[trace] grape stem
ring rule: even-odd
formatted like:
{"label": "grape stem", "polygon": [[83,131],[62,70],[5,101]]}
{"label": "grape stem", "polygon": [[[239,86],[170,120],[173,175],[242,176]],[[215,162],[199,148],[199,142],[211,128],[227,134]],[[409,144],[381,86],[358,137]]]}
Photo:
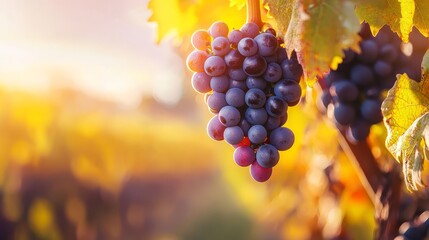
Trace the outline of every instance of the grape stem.
{"label": "grape stem", "polygon": [[261,18],[260,1],[260,0],[248,0],[246,1],[247,9],[247,23],[251,23],[250,22],[257,24],[261,29],[263,25],[263,23]]}

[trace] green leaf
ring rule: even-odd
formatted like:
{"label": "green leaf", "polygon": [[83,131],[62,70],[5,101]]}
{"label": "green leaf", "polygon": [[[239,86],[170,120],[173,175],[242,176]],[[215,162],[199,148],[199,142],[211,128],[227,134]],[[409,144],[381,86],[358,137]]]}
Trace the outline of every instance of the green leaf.
{"label": "green leaf", "polygon": [[351,48],[360,53],[359,43],[360,39],[358,35],[360,28],[360,23],[354,11],[355,5],[354,1],[332,0],[307,0],[303,2],[303,9],[304,13],[301,13],[302,26],[301,33],[301,46],[298,55],[302,62],[306,75],[309,84],[314,83],[316,76],[328,72],[333,61],[337,57],[344,58],[343,49]]}
{"label": "green leaf", "polygon": [[[429,140],[428,132],[429,120],[429,77],[427,73],[429,67],[429,63],[427,60],[429,56],[429,51],[425,55],[423,63],[423,77],[419,83],[409,78],[406,74],[398,75],[398,78],[393,88],[389,90],[388,94],[382,105],[382,111],[384,118],[384,122],[388,130],[388,135],[386,141],[386,146],[392,154],[403,166],[403,171],[407,188],[411,191],[417,190],[419,186],[422,186],[421,175],[423,160],[423,155],[428,154],[424,148],[428,148]],[[422,141],[425,141],[427,147],[422,147]]]}

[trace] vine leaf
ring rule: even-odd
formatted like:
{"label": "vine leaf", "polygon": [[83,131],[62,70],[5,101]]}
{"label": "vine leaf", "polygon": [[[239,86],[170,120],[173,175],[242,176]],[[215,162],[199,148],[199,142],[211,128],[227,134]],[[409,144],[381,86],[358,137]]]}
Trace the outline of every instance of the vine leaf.
{"label": "vine leaf", "polygon": [[308,18],[302,18],[301,51],[298,55],[302,62],[304,68],[306,72],[306,76],[309,81],[310,87],[316,80],[316,76],[328,72],[335,57],[344,57],[343,49],[351,48],[360,53],[359,43],[360,39],[357,33],[360,29],[360,23],[354,11],[355,6],[353,1],[331,0],[312,1],[308,0],[303,2],[303,12],[308,15]]}
{"label": "vine leaf", "polygon": [[[382,111],[384,118],[384,122],[388,130],[388,135],[386,141],[386,146],[393,155],[403,166],[403,172],[407,189],[411,191],[418,190],[418,187],[423,185],[421,178],[421,174],[423,167],[424,154],[426,156],[429,143],[429,77],[427,73],[429,66],[429,62],[424,60],[423,64],[423,77],[419,83],[411,79],[405,74],[399,75],[395,84],[388,94],[382,105]],[[429,51],[425,55],[425,59],[429,59]],[[422,141],[427,145],[422,147]]]}
{"label": "vine leaf", "polygon": [[416,0],[415,2],[416,8],[414,16],[414,23],[415,25],[424,36],[428,37],[429,35],[429,14],[427,14],[427,10],[429,9],[429,0]]}
{"label": "vine leaf", "polygon": [[291,20],[293,7],[297,1],[291,0],[266,0],[265,5],[268,10],[269,15],[275,19],[277,23],[277,27],[279,36],[283,36],[286,32],[288,28],[289,23]]}

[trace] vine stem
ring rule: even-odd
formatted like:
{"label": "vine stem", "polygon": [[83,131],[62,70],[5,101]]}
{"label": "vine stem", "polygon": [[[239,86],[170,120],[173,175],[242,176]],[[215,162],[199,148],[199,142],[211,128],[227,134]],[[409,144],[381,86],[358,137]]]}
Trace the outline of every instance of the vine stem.
{"label": "vine stem", "polygon": [[260,0],[246,0],[247,12],[247,23],[251,23],[249,22],[256,23],[261,29],[263,25],[263,24],[261,16]]}

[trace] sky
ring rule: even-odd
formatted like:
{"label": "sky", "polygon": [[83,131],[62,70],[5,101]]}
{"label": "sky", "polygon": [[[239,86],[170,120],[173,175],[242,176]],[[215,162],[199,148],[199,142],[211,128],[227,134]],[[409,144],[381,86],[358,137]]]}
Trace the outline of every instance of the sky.
{"label": "sky", "polygon": [[143,95],[151,95],[163,103],[176,104],[182,95],[182,82],[185,77],[182,60],[174,51],[168,38],[158,45],[155,42],[156,24],[146,22],[151,13],[146,8],[147,0],[129,0],[125,1],[109,0],[76,0],[72,1],[58,0],[1,0],[0,8],[0,83],[6,86],[34,91],[48,91],[53,86],[64,86],[73,88],[98,98],[116,102],[127,107],[136,107]]}

